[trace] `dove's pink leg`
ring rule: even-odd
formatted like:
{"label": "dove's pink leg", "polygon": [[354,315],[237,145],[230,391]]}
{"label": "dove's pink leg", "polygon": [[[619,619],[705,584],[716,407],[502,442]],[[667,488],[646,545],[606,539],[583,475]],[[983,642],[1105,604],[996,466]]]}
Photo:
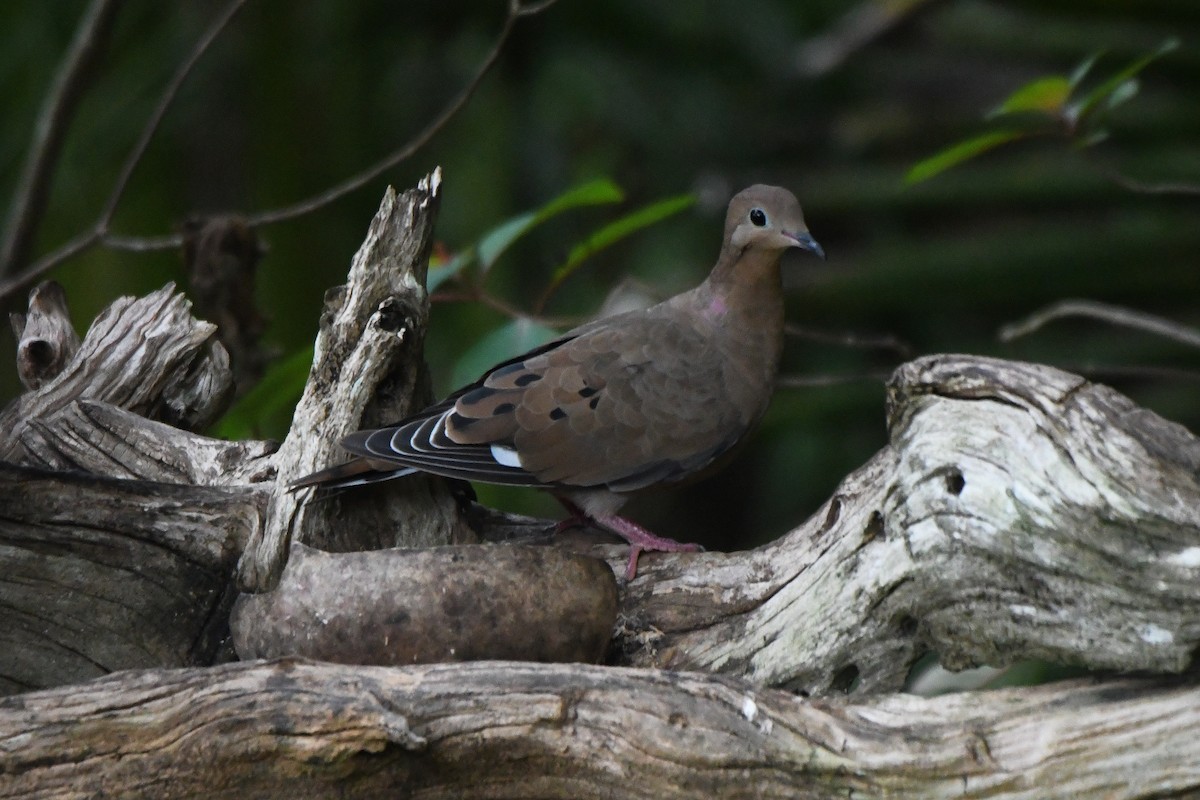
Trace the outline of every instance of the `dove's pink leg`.
{"label": "dove's pink leg", "polygon": [[672,539],[658,536],[641,526],[621,516],[609,515],[589,517],[576,504],[565,498],[555,496],[567,510],[570,516],[556,524],[555,533],[559,533],[572,527],[590,522],[620,536],[630,545],[630,553],[625,574],[626,581],[635,578],[639,554],[644,551],[677,552],[694,552],[704,550],[700,545],[692,543],[682,543]]}
{"label": "dove's pink leg", "polygon": [[638,557],[643,550],[667,552],[695,552],[703,549],[700,545],[693,543],[683,543],[656,535],[626,518],[615,515],[597,517],[592,520],[598,525],[621,536],[630,544],[631,549],[625,575],[627,580],[632,580],[636,574]]}

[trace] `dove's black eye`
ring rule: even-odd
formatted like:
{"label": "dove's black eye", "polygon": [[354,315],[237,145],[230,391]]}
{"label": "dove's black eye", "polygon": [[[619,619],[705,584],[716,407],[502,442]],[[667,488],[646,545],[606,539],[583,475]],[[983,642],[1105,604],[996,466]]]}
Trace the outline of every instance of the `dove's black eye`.
{"label": "dove's black eye", "polygon": [[764,211],[759,208],[755,208],[750,211],[749,218],[752,224],[758,227],[764,227],[767,223],[767,217]]}

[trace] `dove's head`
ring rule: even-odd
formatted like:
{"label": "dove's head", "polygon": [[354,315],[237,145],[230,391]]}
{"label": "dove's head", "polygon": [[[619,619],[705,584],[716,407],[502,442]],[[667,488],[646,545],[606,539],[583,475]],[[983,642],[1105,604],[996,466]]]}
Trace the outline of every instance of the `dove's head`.
{"label": "dove's head", "polygon": [[750,249],[768,253],[780,253],[794,247],[814,253],[824,259],[824,251],[808,231],[799,202],[791,192],[780,187],[758,184],[745,189],[733,197],[729,205],[725,226],[726,242],[739,252]]}

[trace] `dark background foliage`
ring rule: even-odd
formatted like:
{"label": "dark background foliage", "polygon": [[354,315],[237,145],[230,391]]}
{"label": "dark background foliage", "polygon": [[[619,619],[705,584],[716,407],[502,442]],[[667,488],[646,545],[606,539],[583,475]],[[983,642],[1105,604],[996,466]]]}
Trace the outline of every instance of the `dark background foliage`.
{"label": "dark background foliage", "polygon": [[[701,280],[717,254],[724,203],[734,191],[760,180],[795,190],[829,259],[788,261],[789,319],[817,333],[897,336],[917,354],[952,350],[1034,360],[1088,372],[1170,418],[1200,429],[1195,349],[1088,321],[1061,322],[1008,346],[997,341],[996,328],[1063,297],[1093,298],[1200,325],[1200,199],[1128,191],[1105,177],[1110,168],[1141,180],[1200,182],[1200,6],[1192,0],[977,0],[886,2],[743,0],[685,4],[651,0],[575,1],[520,21],[499,62],[468,105],[424,150],[363,189],[297,220],[263,228],[268,254],[260,266],[259,304],[271,321],[266,339],[285,355],[311,344],[325,288],[340,282],[387,182],[404,189],[439,163],[446,173],[438,239],[454,253],[499,223],[593,177],[609,176],[627,192],[624,205],[571,211],[529,235],[499,261],[487,286],[514,304],[528,308],[573,244],[623,211],[681,192],[696,192],[697,205],[602,252],[567,282],[546,313],[582,317],[596,310],[613,284],[631,277],[663,297]],[[275,209],[313,194],[371,164],[421,129],[466,81],[490,46],[506,12],[502,2],[297,2],[250,0],[187,81],[125,192],[112,227],[123,234],[164,235],[193,213]],[[810,514],[842,478],[886,442],[883,379],[900,355],[801,336],[789,341],[783,371],[789,377],[836,379],[831,385],[781,388],[764,426],[733,468],[702,485],[635,501],[630,514],[663,533],[736,549],[775,537]],[[120,11],[109,47],[69,134],[33,255],[42,255],[92,223],[164,83],[223,4],[211,1],[168,4],[129,0]],[[1108,141],[1083,153],[1054,138],[1006,146],[913,187],[903,183],[913,163],[984,127],[983,115],[1018,86],[1102,51],[1101,74],[1148,52],[1173,35],[1182,45],[1143,72],[1139,94],[1111,114]],[[38,108],[85,3],[14,0],[0,5],[0,94],[0,194],[12,196]],[[177,252],[138,254],[94,248],[56,268],[80,330],[120,294],[140,294],[184,275]],[[465,347],[505,319],[477,303],[437,305],[426,350],[440,395]],[[515,510],[556,513],[529,492],[483,496]],[[0,358],[0,399],[17,394],[10,337]],[[1180,371],[1169,377],[1144,374],[1148,367]],[[285,418],[260,434],[282,436]],[[869,20],[896,15],[874,32]]]}

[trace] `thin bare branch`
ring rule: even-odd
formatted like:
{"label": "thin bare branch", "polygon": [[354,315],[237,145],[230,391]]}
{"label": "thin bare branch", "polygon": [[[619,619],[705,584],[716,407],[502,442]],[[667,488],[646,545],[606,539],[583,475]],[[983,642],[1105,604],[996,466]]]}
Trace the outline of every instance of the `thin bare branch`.
{"label": "thin bare branch", "polygon": [[443,109],[439,115],[413,138],[372,166],[341,183],[307,199],[293,205],[248,216],[248,225],[257,226],[289,220],[312,212],[339,199],[349,193],[355,191],[410,157],[432,139],[468,102],[497,61],[518,19],[541,12],[552,5],[553,0],[526,6],[516,0],[510,0],[508,15],[490,51],[480,64],[472,78],[463,88]]}
{"label": "thin bare branch", "polygon": [[880,370],[840,375],[828,374],[808,375],[804,376],[792,375],[780,376],[776,382],[776,387],[793,389],[808,388],[826,388],[854,383],[867,382],[877,383],[881,385],[887,380],[892,370]]}
{"label": "thin bare branch", "polygon": [[1095,301],[1071,299],[1058,302],[1044,308],[1022,320],[1003,326],[998,332],[998,338],[1003,342],[1009,342],[1037,331],[1053,320],[1070,317],[1083,317],[1095,319],[1117,326],[1143,331],[1193,347],[1200,348],[1200,331],[1151,314]]}
{"label": "thin bare branch", "polygon": [[81,19],[39,114],[23,171],[17,185],[5,227],[0,255],[0,275],[8,275],[26,258],[44,212],[61,148],[80,101],[95,72],[95,68],[102,58],[119,4],[118,0],[92,0]]}
{"label": "thin bare branch", "polygon": [[231,0],[228,6],[196,44],[186,60],[181,65],[164,91],[133,149],[126,160],[96,226],[101,235],[105,234],[118,205],[136,168],[140,162],[151,140],[156,133],[167,110],[178,94],[179,90],[201,58],[224,29],[245,4],[247,0]]}
{"label": "thin bare branch", "polygon": [[[78,236],[48,255],[40,259],[16,277],[0,286],[0,300],[25,287],[62,262],[97,243],[107,243],[108,227],[132,176],[169,107],[197,63],[247,0],[231,0],[230,4],[200,39],[165,89],[132,150],[124,163],[107,201],[91,230]],[[121,236],[118,240],[127,246],[131,240]],[[156,247],[145,247],[141,249],[159,249]]]}
{"label": "thin bare branch", "polygon": [[1101,171],[1104,176],[1113,183],[1122,188],[1135,193],[1153,195],[1178,195],[1196,197],[1200,197],[1200,184],[1195,184],[1179,182],[1166,182],[1152,183],[1140,181],[1115,170],[1102,168]]}
{"label": "thin bare branch", "polygon": [[523,319],[538,325],[553,328],[568,328],[581,324],[583,320],[576,317],[549,317],[527,312],[479,288],[473,286],[457,292],[441,291],[430,296],[430,303],[462,302],[482,304],[511,319]]}
{"label": "thin bare branch", "polygon": [[[247,0],[232,0],[231,4],[196,46],[165,91],[123,168],[101,215],[93,229],[80,234],[58,249],[40,259],[16,277],[0,285],[0,301],[21,290],[64,261],[97,244],[115,249],[136,252],[149,252],[178,248],[182,243],[182,234],[140,237],[109,234],[108,227],[133,173],[173,99],[195,64]],[[496,62],[518,19],[540,13],[553,5],[556,0],[528,3],[510,0],[508,15],[491,49],[468,84],[448,104],[437,117],[411,140],[365,171],[313,197],[284,208],[267,211],[248,217],[247,224],[254,227],[289,220],[314,211],[361,187],[414,154],[439,132],[467,103]]]}
{"label": "thin bare branch", "polygon": [[849,332],[831,332],[787,322],[785,326],[785,335],[822,343],[835,344],[846,348],[891,350],[903,359],[911,358],[914,352],[913,348],[906,342],[890,334],[872,335]]}
{"label": "thin bare branch", "polygon": [[866,0],[847,12],[828,28],[828,32],[809,38],[801,43],[795,53],[795,69],[800,76],[814,80],[835,71],[857,54],[898,27],[910,21],[919,14],[930,10],[939,4],[933,0],[901,0],[897,2],[884,2],[880,0]]}

